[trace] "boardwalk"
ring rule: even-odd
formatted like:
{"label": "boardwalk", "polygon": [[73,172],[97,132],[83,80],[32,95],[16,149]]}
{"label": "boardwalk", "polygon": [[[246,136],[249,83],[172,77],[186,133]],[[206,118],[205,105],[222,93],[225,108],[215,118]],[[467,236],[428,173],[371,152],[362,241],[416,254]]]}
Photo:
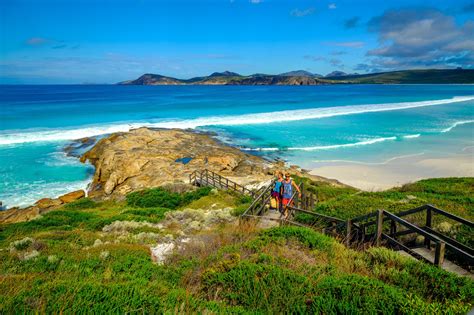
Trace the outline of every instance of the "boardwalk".
{"label": "boardwalk", "polygon": [[[311,228],[341,239],[347,247],[362,248],[369,246],[385,246],[404,253],[416,259],[421,260],[457,274],[473,278],[472,270],[474,269],[474,250],[447,235],[435,230],[432,225],[434,215],[441,216],[459,225],[463,225],[470,229],[474,228],[474,223],[470,221],[430,205],[426,205],[394,214],[385,210],[381,210],[347,220],[337,218],[317,213],[313,211],[316,198],[301,185],[302,197],[297,199],[296,193],[292,196],[290,204],[286,209],[289,213],[286,218],[282,217],[278,211],[270,209],[270,193],[274,183],[255,191],[250,190],[213,172],[206,170],[190,174],[190,183],[201,186],[210,186],[252,196],[253,200],[251,204],[241,217],[243,219],[253,219],[258,220],[258,227],[267,228],[280,225],[293,225]],[[415,214],[419,217],[424,215],[424,224],[420,225],[410,221],[410,217]],[[304,222],[298,219],[299,214],[305,216]],[[421,244],[414,241],[421,238]]]}

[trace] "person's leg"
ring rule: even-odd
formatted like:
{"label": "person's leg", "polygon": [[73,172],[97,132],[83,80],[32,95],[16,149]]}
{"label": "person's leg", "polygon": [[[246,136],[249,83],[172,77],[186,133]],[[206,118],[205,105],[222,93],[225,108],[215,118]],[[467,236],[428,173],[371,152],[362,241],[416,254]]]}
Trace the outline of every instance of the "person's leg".
{"label": "person's leg", "polygon": [[288,215],[288,211],[287,207],[290,201],[290,198],[283,198],[282,200],[284,218],[286,219]]}

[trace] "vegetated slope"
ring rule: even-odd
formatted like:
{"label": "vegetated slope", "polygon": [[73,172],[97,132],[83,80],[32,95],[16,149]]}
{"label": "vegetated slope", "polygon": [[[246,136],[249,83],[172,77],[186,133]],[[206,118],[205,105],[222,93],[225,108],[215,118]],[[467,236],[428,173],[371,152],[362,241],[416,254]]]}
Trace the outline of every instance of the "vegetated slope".
{"label": "vegetated slope", "polygon": [[279,75],[263,74],[255,74],[247,76],[243,76],[237,73],[228,71],[222,72],[216,72],[208,76],[197,77],[186,80],[177,79],[156,74],[146,74],[135,80],[131,80],[117,83],[123,85],[173,85],[182,84],[205,85],[309,85],[332,84],[438,84],[474,84],[474,69],[427,69],[425,70],[407,70],[367,74],[361,75],[349,75],[340,71],[335,71],[324,77],[301,70],[284,73]]}
{"label": "vegetated slope", "polygon": [[[216,225],[208,230],[197,230],[183,246],[162,265],[151,262],[149,247],[172,235],[179,236],[185,226],[171,225],[166,229],[159,226],[168,214],[183,215],[182,208],[203,209],[233,207],[238,214],[248,206],[250,200],[224,192],[214,192],[207,188],[185,193],[175,193],[159,188],[130,194],[125,202],[95,202],[89,199],[82,199],[33,221],[0,226],[0,274],[0,313],[33,312],[58,313],[62,312],[123,313],[188,313],[192,312],[239,313],[385,313],[389,314],[436,313],[466,314],[474,302],[474,282],[383,248],[373,248],[363,253],[348,249],[334,239],[305,228],[283,227],[262,231],[251,224]],[[472,185],[472,179],[445,179],[425,181],[384,193],[361,193],[349,188],[338,188],[305,179],[296,179],[306,181],[310,189],[317,189],[322,205],[331,203],[344,205],[341,213],[355,205],[359,214],[383,203],[411,206],[398,201],[411,195],[441,202],[459,213],[473,201],[466,198],[471,191],[462,191]],[[197,218],[202,210],[193,210]],[[362,199],[349,202],[361,194]]]}
{"label": "vegetated slope", "polygon": [[323,75],[315,73],[312,73],[308,71],[302,70],[295,70],[297,71],[292,71],[279,74],[279,76],[301,76],[314,77],[318,78],[323,77]]}
{"label": "vegetated slope", "polygon": [[327,76],[326,79],[338,82],[373,84],[469,84],[474,84],[474,70],[468,69],[427,69],[425,70],[408,70],[378,73],[359,75]]}
{"label": "vegetated slope", "polygon": [[120,85],[180,85],[185,83],[181,80],[174,78],[160,75],[156,74],[145,74],[134,80],[125,81],[117,83]]}
{"label": "vegetated slope", "polygon": [[[305,178],[297,179],[301,182],[305,182],[305,188],[316,194],[319,201],[313,211],[345,220],[383,209],[396,214],[402,211],[415,208],[426,204],[430,204],[474,222],[474,177],[467,178],[446,178],[428,179],[380,192],[365,192],[350,188],[343,188],[333,187],[325,183],[311,181]],[[474,230],[442,216],[433,215],[433,227],[447,235],[469,246],[474,249]],[[424,226],[425,217],[422,212],[404,218]],[[301,216],[299,220],[308,223],[309,217]]]}

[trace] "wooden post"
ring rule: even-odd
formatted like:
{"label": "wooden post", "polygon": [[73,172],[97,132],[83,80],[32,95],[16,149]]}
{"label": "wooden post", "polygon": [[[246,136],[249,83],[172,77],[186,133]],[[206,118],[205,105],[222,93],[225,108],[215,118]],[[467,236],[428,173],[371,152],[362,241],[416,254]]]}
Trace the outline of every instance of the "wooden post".
{"label": "wooden post", "polygon": [[375,244],[376,246],[380,246],[381,245],[381,241],[383,228],[383,210],[377,210],[376,232]]}
{"label": "wooden post", "polygon": [[[431,228],[432,224],[432,212],[431,208],[428,207],[426,210],[426,219],[425,226]],[[426,248],[431,249],[431,244],[430,239],[429,239],[425,237],[424,244]]]}
{"label": "wooden post", "polygon": [[[305,209],[304,200],[304,183],[301,183],[300,188],[301,194],[301,198],[298,199],[300,199],[300,208],[301,208]],[[299,195],[297,196],[299,197]]]}
{"label": "wooden post", "polygon": [[310,205],[312,211],[314,208],[314,195],[313,194],[309,195],[311,196]]}
{"label": "wooden post", "polygon": [[394,237],[395,233],[397,232],[397,228],[396,223],[394,220],[391,220],[390,223],[390,236],[393,237]]}
{"label": "wooden post", "polygon": [[445,252],[445,242],[441,241],[436,243],[435,254],[434,264],[439,267],[440,267],[443,265]]}
{"label": "wooden post", "polygon": [[348,219],[346,223],[346,236],[345,243],[346,241],[346,246],[349,247],[351,242],[352,227],[352,223],[351,219]]}

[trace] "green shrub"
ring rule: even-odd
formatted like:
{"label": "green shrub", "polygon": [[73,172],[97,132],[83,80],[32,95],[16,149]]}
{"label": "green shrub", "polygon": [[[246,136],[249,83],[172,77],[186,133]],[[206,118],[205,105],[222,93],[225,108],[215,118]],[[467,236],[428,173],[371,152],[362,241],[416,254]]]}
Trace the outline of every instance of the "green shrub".
{"label": "green shrub", "polygon": [[[309,311],[314,314],[395,314],[400,313],[401,306],[400,302],[404,299],[404,295],[401,290],[389,286],[378,280],[373,279],[353,274],[355,275],[329,276],[324,277],[315,287],[315,295],[311,300]],[[416,310],[412,310],[416,313]]]}
{"label": "green shrub", "polygon": [[210,193],[211,189],[210,187],[203,187],[196,190],[182,194],[170,192],[162,188],[154,188],[130,193],[126,196],[127,204],[133,206],[144,208],[159,207],[172,209],[176,209],[181,206],[187,205],[193,201],[199,199],[204,196],[206,196]]}
{"label": "green shrub", "polygon": [[70,210],[80,210],[85,209],[94,208],[98,206],[98,204],[92,200],[88,198],[83,198],[70,203],[69,203],[64,206],[65,209]]}
{"label": "green shrub", "polygon": [[311,291],[312,285],[307,278],[288,269],[270,265],[258,264],[244,261],[227,270],[218,271],[210,270],[203,277],[203,293],[212,299],[217,297],[224,300],[231,305],[237,305],[242,306],[249,310],[255,311],[259,310],[268,313],[297,313],[302,311],[306,308],[305,301],[308,294]]}
{"label": "green shrub", "polygon": [[254,199],[250,196],[246,195],[240,195],[236,200],[236,205],[249,205],[253,200]]}
{"label": "green shrub", "polygon": [[289,240],[295,240],[301,243],[310,249],[315,249],[329,251],[335,242],[335,239],[317,232],[309,228],[305,228],[292,226],[284,226],[282,227],[277,227],[266,230],[260,233],[258,237],[248,242],[247,246],[257,249],[262,247],[269,243],[280,243]]}
{"label": "green shrub", "polygon": [[3,235],[5,239],[18,234],[24,235],[35,232],[45,230],[69,230],[97,217],[94,215],[89,213],[70,210],[56,210],[48,213],[37,219],[25,222],[10,224],[5,226],[0,229],[0,235]]}
{"label": "green shrub", "polygon": [[181,196],[177,193],[172,193],[165,190],[161,188],[155,188],[136,192],[129,193],[126,197],[127,203],[129,205],[143,208],[156,207],[158,206],[172,209],[176,209],[181,204],[182,200]]}
{"label": "green shrub", "polygon": [[372,248],[366,252],[369,264],[373,267],[374,274],[385,282],[415,293],[428,299],[440,302],[461,298],[465,302],[474,301],[474,282],[466,277],[461,277],[431,265],[419,262],[407,257],[404,257],[388,249],[380,248]]}

